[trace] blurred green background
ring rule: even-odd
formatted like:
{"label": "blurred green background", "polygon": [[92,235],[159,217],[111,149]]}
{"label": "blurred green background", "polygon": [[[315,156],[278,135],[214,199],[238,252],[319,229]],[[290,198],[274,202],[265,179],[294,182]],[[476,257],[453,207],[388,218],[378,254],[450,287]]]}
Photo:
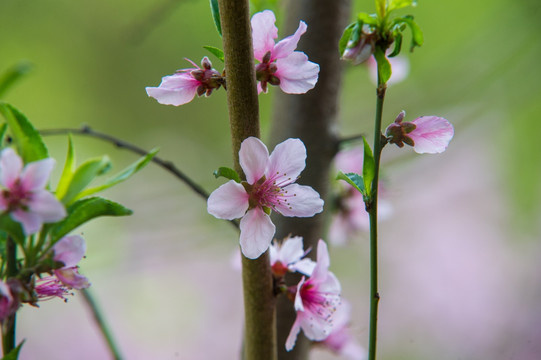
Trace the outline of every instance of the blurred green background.
{"label": "blurred green background", "polygon": [[[380,346],[381,359],[501,359],[532,360],[541,358],[540,210],[541,172],[538,137],[541,133],[540,4],[537,0],[423,1],[411,11],[424,32],[425,44],[408,55],[411,70],[406,81],[390,86],[384,112],[387,124],[404,108],[410,120],[420,115],[440,115],[455,124],[455,137],[445,154],[416,156],[408,149],[387,149],[383,159],[394,216],[381,228],[381,284],[382,288]],[[179,107],[161,105],[146,95],[145,86],[158,86],[161,77],[188,66],[185,56],[198,63],[206,53],[202,45],[221,46],[206,0],[110,1],[77,2],[58,0],[27,1],[0,0],[0,72],[25,61],[33,67],[3,98],[18,108],[39,128],[78,127],[83,124],[146,148],[161,147],[160,156],[173,162],[209,191],[222,184],[211,175],[214,169],[231,163],[230,139],[224,90]],[[136,211],[129,219],[101,219],[81,230],[88,242],[88,253],[80,268],[93,282],[93,290],[127,359],[234,359],[240,346],[242,315],[240,274],[231,264],[237,245],[237,234],[227,225],[208,216],[205,203],[164,170],[151,165],[127,183],[104,194]],[[20,314],[19,338],[27,338],[21,359],[106,359],[106,349],[79,297],[75,296],[66,304],[55,300],[43,303],[39,309],[25,307]],[[331,267],[342,281],[345,294],[354,305],[353,332],[361,344],[367,345],[367,240],[362,234],[347,249],[334,248]],[[375,91],[365,67],[346,67],[339,130],[345,136],[371,130]],[[137,157],[97,140],[77,137],[75,142],[79,160],[108,152],[118,170]],[[67,144],[65,135],[45,138],[60,170]],[[260,97],[264,139],[269,134],[273,90]],[[373,1],[354,1],[355,10],[373,12]],[[318,349],[313,358],[334,359],[333,355]],[[211,58],[217,70],[223,69],[217,59]]]}

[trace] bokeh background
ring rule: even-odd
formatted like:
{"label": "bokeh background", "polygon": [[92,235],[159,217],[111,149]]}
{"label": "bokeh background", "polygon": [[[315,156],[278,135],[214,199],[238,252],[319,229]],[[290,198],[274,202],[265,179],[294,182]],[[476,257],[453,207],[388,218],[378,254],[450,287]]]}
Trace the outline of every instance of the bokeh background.
{"label": "bokeh background", "polygon": [[[381,288],[379,349],[380,359],[407,360],[433,359],[450,360],[541,360],[541,254],[540,187],[541,81],[540,60],[541,6],[537,0],[423,1],[412,11],[425,34],[425,45],[409,55],[410,71],[406,81],[390,86],[384,113],[387,124],[404,108],[410,119],[422,115],[446,116],[455,126],[455,137],[446,153],[438,155],[415,155],[411,149],[387,149],[383,159],[387,194],[395,212],[381,227]],[[160,146],[159,156],[172,161],[209,191],[223,183],[212,176],[213,169],[232,163],[224,90],[181,107],[163,106],[145,95],[145,86],[158,86],[161,77],[189,65],[184,56],[198,62],[206,53],[202,45],[221,46],[205,0],[126,1],[0,0],[0,72],[18,64],[31,64],[31,71],[3,98],[24,112],[38,128],[80,127],[83,123],[147,149]],[[126,359],[238,359],[242,330],[242,303],[240,273],[231,265],[239,242],[232,227],[207,215],[205,202],[163,169],[151,164],[127,183],[103,194],[135,211],[130,218],[100,219],[80,230],[88,242],[87,258],[81,263],[81,271],[93,281],[92,290]],[[80,296],[74,296],[66,303],[54,300],[41,303],[39,309],[26,306],[20,311],[18,337],[27,339],[20,359],[108,359],[106,348]],[[360,234],[346,248],[332,248],[331,268],[342,281],[344,296],[353,303],[352,331],[360,343],[366,346],[368,333],[368,247],[366,234]],[[375,92],[366,67],[346,67],[339,132],[347,137],[371,129]],[[78,160],[109,153],[118,171],[137,157],[94,139],[75,137]],[[57,180],[68,142],[65,136],[46,137],[52,155],[58,159]],[[260,97],[264,139],[269,135],[273,90]],[[373,12],[373,1],[355,1],[354,9]],[[325,350],[314,350],[313,359],[339,359]],[[222,70],[219,61],[211,57],[216,67]]]}

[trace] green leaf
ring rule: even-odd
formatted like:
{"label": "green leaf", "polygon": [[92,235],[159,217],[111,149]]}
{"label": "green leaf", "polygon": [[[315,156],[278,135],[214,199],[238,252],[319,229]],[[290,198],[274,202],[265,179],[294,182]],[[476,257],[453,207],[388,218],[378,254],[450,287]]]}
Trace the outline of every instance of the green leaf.
{"label": "green leaf", "polygon": [[375,0],[376,10],[377,15],[379,19],[384,19],[386,12],[387,0]]}
{"label": "green leaf", "polygon": [[4,356],[3,356],[1,360],[17,360],[19,355],[20,350],[25,340],[23,340],[20,344],[9,352],[9,353]]}
{"label": "green leaf", "polygon": [[129,166],[113,177],[107,180],[104,184],[94,187],[85,190],[79,193],[75,198],[75,200],[88,196],[107,189],[120,183],[125,181],[144,167],[148,164],[157,153],[160,149],[153,149],[145,156],[141,158]]}
{"label": "green leaf", "polygon": [[4,147],[3,146],[6,134],[7,128],[7,123],[3,123],[0,127],[0,149]]}
{"label": "green leaf", "polygon": [[10,217],[8,213],[3,213],[5,214],[0,215],[0,229],[6,233],[13,238],[15,242],[22,245],[24,243],[25,235],[23,231],[22,227],[20,223],[15,221]]}
{"label": "green leaf", "polygon": [[344,174],[343,172],[339,171],[338,176],[337,174],[336,180],[344,180],[362,194],[365,195],[365,188],[362,176],[359,175],[355,173],[350,173]]}
{"label": "green leaf", "polygon": [[241,182],[240,177],[236,171],[230,168],[226,167],[220,167],[219,169],[215,170],[213,174],[216,178],[223,177],[227,178],[228,179],[233,180],[238,183],[240,183]]}
{"label": "green leaf", "polygon": [[68,136],[68,145],[67,154],[63,170],[57,186],[56,192],[56,196],[61,200],[66,194],[75,172],[75,168],[76,164],[75,159],[75,153],[72,140],[71,133]]}
{"label": "green leaf", "polygon": [[395,19],[395,21],[400,23],[404,23],[408,25],[412,33],[412,41],[410,49],[411,52],[416,47],[421,47],[424,42],[424,37],[422,31],[416,22],[414,21],[412,16],[406,16],[404,17]]}
{"label": "green leaf", "polygon": [[376,26],[378,25],[378,20],[375,14],[370,14],[362,12],[357,14],[357,17],[359,21],[365,24]]}
{"label": "green leaf", "polygon": [[340,56],[343,56],[343,54],[346,49],[352,32],[354,27],[357,25],[357,21],[348,25],[343,32],[341,39],[340,37],[339,46],[339,52]]}
{"label": "green leaf", "polygon": [[92,197],[76,201],[67,209],[68,215],[64,220],[52,226],[50,231],[51,243],[53,244],[61,238],[81,225],[97,217],[106,216],[122,216],[131,215],[132,211],[117,203],[100,197]]}
{"label": "green leaf", "polygon": [[216,57],[223,62],[224,62],[224,54],[223,50],[220,49],[215,47],[209,46],[203,46],[203,48],[210,52],[212,54]]}
{"label": "green leaf", "polygon": [[25,116],[14,107],[9,104],[1,102],[0,105],[0,112],[4,117],[10,129],[13,140],[17,148],[17,151],[22,158],[24,163],[28,163],[46,158],[48,158],[48,151],[39,133],[28,120]]}
{"label": "green leaf", "polygon": [[389,6],[388,7],[388,11],[392,11],[398,9],[410,6],[415,6],[417,5],[417,1],[415,0],[390,0]]}
{"label": "green leaf", "polygon": [[28,73],[29,73],[32,68],[32,64],[26,61],[21,61],[4,72],[0,76],[0,98],[18,81]]}
{"label": "green leaf", "polygon": [[367,196],[371,196],[372,184],[373,179],[374,181],[375,173],[375,162],[372,151],[368,143],[363,136],[364,148],[363,171],[363,178]]}
{"label": "green leaf", "polygon": [[394,46],[393,50],[388,56],[389,58],[397,56],[400,52],[402,43],[402,35],[399,31],[395,36],[394,42]]}
{"label": "green leaf", "polygon": [[88,160],[78,167],[72,177],[65,194],[60,199],[64,204],[68,204],[73,201],[82,190],[96,177],[108,171],[111,167],[111,162],[107,155],[100,157]]}
{"label": "green leaf", "polygon": [[391,66],[384,53],[382,49],[378,46],[377,45],[374,54],[375,58],[377,62],[378,74],[379,79],[378,83],[386,83],[390,78],[392,73]]}
{"label": "green leaf", "polygon": [[222,36],[222,33],[220,16],[218,4],[218,0],[210,0],[210,4],[212,16],[217,30],[220,36]]}

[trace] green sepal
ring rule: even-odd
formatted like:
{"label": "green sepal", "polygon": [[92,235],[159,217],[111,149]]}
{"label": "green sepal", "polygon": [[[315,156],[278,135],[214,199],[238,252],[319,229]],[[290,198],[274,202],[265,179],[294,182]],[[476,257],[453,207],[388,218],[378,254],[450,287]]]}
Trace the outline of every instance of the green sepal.
{"label": "green sepal", "polygon": [[394,20],[394,23],[401,24],[399,23],[404,23],[409,26],[412,34],[412,42],[410,47],[410,51],[413,51],[414,48],[422,46],[424,42],[424,37],[422,31],[418,25],[413,19],[413,16],[408,15]]}
{"label": "green sepal", "polygon": [[132,211],[117,203],[100,197],[92,197],[79,200],[75,202],[67,208],[67,217],[63,220],[53,225],[50,231],[51,244],[53,244],[60,239],[81,225],[97,217],[106,216],[122,216],[131,215]]}
{"label": "green sepal", "polygon": [[23,344],[24,344],[25,340],[23,340],[18,346],[13,349],[7,354],[3,356],[1,360],[17,360],[21,349]]}
{"label": "green sepal", "polygon": [[234,170],[230,168],[226,167],[220,167],[220,168],[214,171],[213,174],[216,178],[223,177],[227,178],[228,179],[236,181],[234,182],[240,183],[241,181],[239,174]]}
{"label": "green sepal", "polygon": [[365,188],[363,178],[361,175],[354,173],[350,173],[344,174],[343,172],[339,171],[337,175],[336,180],[344,180],[362,194],[365,195]]}
{"label": "green sepal", "polygon": [[364,148],[363,171],[362,170],[363,176],[364,184],[366,191],[366,196],[371,196],[372,186],[372,182],[375,176],[375,162],[372,151],[368,143],[363,136]]}
{"label": "green sepal", "polygon": [[0,230],[6,233],[7,235],[12,237],[16,243],[22,245],[24,244],[25,236],[23,229],[20,223],[15,221],[10,217],[8,213],[3,213],[0,217]]}
{"label": "green sepal", "polygon": [[411,6],[415,6],[417,5],[417,1],[415,0],[390,0],[389,7],[388,5],[388,10],[389,12],[395,10],[406,7]]}
{"label": "green sepal", "polygon": [[18,81],[28,73],[29,73],[32,68],[32,64],[26,61],[20,61],[20,62],[11,67],[5,71],[0,75],[0,98]]}
{"label": "green sepal", "polygon": [[220,16],[218,2],[218,0],[210,0],[210,4],[212,16],[217,30],[217,31],[221,37],[222,35],[221,23]]}
{"label": "green sepal", "polygon": [[156,148],[152,150],[145,156],[136,161],[116,175],[106,181],[104,184],[81,191],[78,195],[76,195],[74,201],[79,199],[96,193],[107,189],[120,183],[125,181],[144,167],[151,161],[154,156],[158,153],[159,149]]}
{"label": "green sepal", "polygon": [[357,17],[360,22],[373,26],[377,26],[378,25],[378,21],[377,17],[373,14],[370,14],[362,12],[357,14]]}
{"label": "green sepal", "polygon": [[27,163],[43,159],[48,158],[48,151],[39,133],[21,112],[11,105],[3,102],[0,102],[0,112],[4,117],[10,129],[13,141],[17,149],[18,154],[22,157],[24,163]]}
{"label": "green sepal", "polygon": [[402,43],[402,34],[399,32],[395,34],[394,40],[394,44],[393,51],[387,56],[390,58],[397,56],[400,52]]}
{"label": "green sepal", "polygon": [[263,210],[266,214],[270,216],[272,212],[272,209],[268,207],[265,207],[264,205]]}
{"label": "green sepal", "polygon": [[224,54],[223,50],[220,49],[212,46],[203,46],[203,48],[210,52],[213,55],[221,61],[224,62]]}
{"label": "green sepal", "polygon": [[63,170],[56,189],[56,195],[59,199],[63,198],[66,194],[68,190],[69,186],[74,174],[76,167],[75,153],[71,134],[68,134],[68,146],[66,158]]}
{"label": "green sepal", "polygon": [[386,83],[390,78],[392,73],[391,66],[385,55],[383,50],[378,46],[377,45],[374,54],[377,63],[378,73],[380,83]]}
{"label": "green sepal", "polygon": [[66,192],[60,199],[64,204],[68,204],[72,202],[85,187],[89,185],[94,178],[107,172],[111,167],[111,162],[108,156],[103,156],[88,160],[78,167],[74,173],[70,181]]}
{"label": "green sepal", "polygon": [[354,28],[357,24],[357,21],[353,23],[349,24],[344,30],[339,42],[339,52],[340,56],[343,56],[343,54],[347,47],[347,45],[350,39],[352,32]]}

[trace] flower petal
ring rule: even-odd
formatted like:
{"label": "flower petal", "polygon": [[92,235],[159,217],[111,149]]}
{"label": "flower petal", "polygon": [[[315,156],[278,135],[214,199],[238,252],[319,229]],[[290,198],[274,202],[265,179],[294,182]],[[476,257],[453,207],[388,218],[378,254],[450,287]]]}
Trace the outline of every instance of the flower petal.
{"label": "flower petal", "polygon": [[280,79],[280,87],[285,93],[294,94],[301,94],[305,93],[313,88],[317,82],[318,78],[318,74],[320,69],[318,64],[308,61],[308,57],[304,53],[295,51],[288,57],[276,60],[277,71],[274,75]]}
{"label": "flower petal", "polygon": [[61,238],[53,247],[54,255],[53,260],[63,262],[66,269],[77,265],[79,261],[83,258],[86,252],[86,244],[84,238],[78,235],[72,235]]}
{"label": "flower petal", "polygon": [[22,186],[25,191],[33,191],[43,189],[46,185],[49,179],[51,173],[55,164],[55,160],[51,158],[47,158],[42,160],[33,162],[26,165],[20,177]]}
{"label": "flower petal", "polygon": [[154,98],[161,104],[178,106],[190,102],[195,96],[200,82],[192,77],[190,73],[181,73],[163,77],[159,87],[146,87],[147,95]]}
{"label": "flower petal", "polygon": [[281,40],[275,45],[274,50],[272,54],[272,60],[277,59],[284,58],[288,56],[293,53],[296,48],[301,36],[306,32],[307,24],[300,20],[298,28],[294,34]]}
{"label": "flower petal", "polygon": [[19,156],[12,148],[7,148],[2,151],[0,161],[0,183],[4,186],[11,189],[14,183],[18,178],[23,168],[23,164],[22,160]]}
{"label": "flower petal", "polygon": [[262,61],[263,58],[268,51],[274,52],[273,51],[275,43],[274,39],[278,38],[278,30],[275,25],[276,18],[273,12],[269,10],[265,10],[265,11],[257,13],[253,15],[251,21],[254,56],[257,60]]}
{"label": "flower petal", "polygon": [[453,126],[444,118],[433,116],[422,116],[411,122],[417,126],[412,132],[407,135],[414,140],[414,151],[421,154],[424,153],[442,153],[447,147],[454,134]]}
{"label": "flower petal", "polygon": [[239,162],[245,174],[248,183],[253,184],[259,180],[265,173],[269,159],[269,155],[267,147],[257,137],[249,137],[242,142],[239,153]]}
{"label": "flower petal", "polygon": [[300,323],[300,318],[303,316],[298,314],[297,313],[297,317],[294,323],[286,340],[286,342],[285,347],[287,351],[291,351],[293,348],[296,342],[296,340],[301,328]]}
{"label": "flower petal", "polygon": [[272,178],[279,184],[283,182],[290,183],[295,182],[306,165],[306,150],[305,146],[301,140],[290,138],[279,144],[275,148],[269,158],[269,162],[267,170],[265,174],[269,179]]}
{"label": "flower petal", "polygon": [[289,266],[289,270],[299,272],[305,275],[310,276],[312,275],[316,262],[308,258],[304,258]]}
{"label": "flower petal", "polygon": [[242,252],[246,258],[255,259],[265,252],[269,247],[275,232],[275,226],[268,215],[260,208],[256,206],[256,208],[249,210],[240,222],[240,228],[241,232],[240,239],[240,244]]}
{"label": "flower petal", "polygon": [[318,242],[317,253],[317,262],[311,278],[315,281],[324,280],[327,278],[328,270],[330,263],[329,255],[327,245],[321,238]]}
{"label": "flower petal", "polygon": [[249,196],[243,186],[233,180],[231,180],[222,185],[210,194],[207,204],[207,211],[212,215],[220,219],[225,219],[230,220],[242,217],[245,214],[249,204]]}
{"label": "flower petal", "polygon": [[46,190],[39,190],[32,193],[31,199],[28,205],[30,211],[40,216],[42,222],[47,223],[51,222],[55,222],[63,219],[67,214],[65,209],[62,203],[52,194]]}
{"label": "flower petal", "polygon": [[81,289],[87,288],[91,285],[88,279],[83,275],[79,274],[76,267],[72,267],[70,268],[66,268],[55,270],[54,273],[58,279],[65,285],[71,288],[80,290]]}
{"label": "flower petal", "polygon": [[314,189],[309,186],[305,186],[296,184],[292,184],[283,188],[283,192],[287,192],[282,200],[276,203],[274,208],[284,216],[295,217],[310,217],[322,211],[324,203],[320,196]]}
{"label": "flower petal", "polygon": [[25,211],[21,209],[17,209],[11,212],[11,217],[16,221],[20,223],[23,228],[25,235],[30,235],[36,233],[40,229],[43,222],[41,218],[38,214],[31,212]]}
{"label": "flower petal", "polygon": [[280,248],[279,256],[279,260],[284,264],[290,264],[294,263],[298,261],[302,258],[304,254],[303,243],[303,238],[299,236],[295,236],[297,237],[288,238],[283,242]]}

